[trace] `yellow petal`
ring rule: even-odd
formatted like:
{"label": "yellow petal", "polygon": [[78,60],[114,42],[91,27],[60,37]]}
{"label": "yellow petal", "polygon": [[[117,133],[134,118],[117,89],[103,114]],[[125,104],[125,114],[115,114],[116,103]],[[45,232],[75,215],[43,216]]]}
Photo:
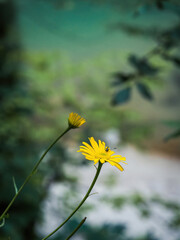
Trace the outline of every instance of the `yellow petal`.
{"label": "yellow petal", "polygon": [[92,146],[95,151],[99,152],[99,147],[97,143],[92,136],[90,139],[89,137],[89,140]]}
{"label": "yellow petal", "polygon": [[80,146],[80,150],[77,151],[80,152],[84,155],[87,160],[93,160],[95,165],[99,160],[103,165],[103,163],[108,162],[113,166],[117,167],[120,171],[122,171],[124,170],[122,166],[118,163],[121,162],[126,163],[126,158],[121,156],[122,155],[117,155],[111,156],[116,152],[112,151],[109,147],[106,147],[105,142],[103,142],[100,140],[99,139],[97,143],[93,137],[91,137],[89,138],[90,144],[83,142],[83,145],[85,146]]}
{"label": "yellow petal", "polygon": [[94,152],[94,150],[88,143],[84,142],[82,142],[83,144],[93,152]]}
{"label": "yellow petal", "polygon": [[116,167],[121,171],[123,171],[124,170],[122,166],[121,165],[117,163],[112,161],[108,161],[111,165]]}
{"label": "yellow petal", "polygon": [[94,159],[94,165],[98,163],[99,161],[99,159]]}
{"label": "yellow petal", "polygon": [[69,114],[68,123],[69,123],[69,127],[74,128],[78,128],[79,127],[86,122],[85,119],[80,116],[76,113],[73,113],[73,112]]}

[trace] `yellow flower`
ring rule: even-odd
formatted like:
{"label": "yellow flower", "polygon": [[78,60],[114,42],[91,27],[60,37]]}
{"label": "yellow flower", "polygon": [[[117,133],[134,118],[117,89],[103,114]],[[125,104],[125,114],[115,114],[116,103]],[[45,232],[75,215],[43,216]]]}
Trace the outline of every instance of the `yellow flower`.
{"label": "yellow flower", "polygon": [[78,128],[79,127],[86,122],[85,119],[80,116],[76,113],[72,113],[74,112],[70,113],[68,121],[69,127],[74,128]]}
{"label": "yellow flower", "polygon": [[126,158],[121,156],[122,155],[112,155],[116,152],[112,151],[109,147],[106,147],[105,143],[100,140],[99,141],[98,140],[99,144],[95,141],[93,137],[92,136],[89,140],[91,144],[91,147],[88,143],[84,142],[83,141],[84,146],[80,146],[80,150],[76,152],[81,152],[85,157],[87,160],[91,160],[94,161],[94,165],[95,164],[100,161],[102,164],[106,162],[108,162],[113,166],[117,167],[120,171],[122,171],[124,170],[122,166],[118,163],[121,162],[126,163]]}

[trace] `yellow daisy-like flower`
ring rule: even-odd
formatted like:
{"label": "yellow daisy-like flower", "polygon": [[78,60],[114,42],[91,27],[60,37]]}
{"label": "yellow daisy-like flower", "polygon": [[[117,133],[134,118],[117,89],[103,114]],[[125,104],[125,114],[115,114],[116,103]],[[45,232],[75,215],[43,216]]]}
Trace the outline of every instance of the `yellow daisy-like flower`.
{"label": "yellow daisy-like flower", "polygon": [[69,127],[74,128],[78,128],[79,127],[86,122],[85,119],[80,116],[76,113],[72,113],[74,112],[70,113],[68,121]]}
{"label": "yellow daisy-like flower", "polygon": [[94,161],[94,165],[95,164],[100,161],[102,164],[106,162],[108,162],[113,166],[117,167],[120,171],[122,171],[124,170],[122,166],[118,163],[121,162],[126,163],[126,158],[121,156],[122,155],[112,155],[116,152],[112,151],[109,147],[106,147],[105,143],[100,140],[99,139],[98,143],[95,141],[93,137],[92,136],[89,140],[91,144],[90,146],[87,142],[83,142],[84,146],[80,146],[80,150],[76,151],[79,152],[81,152],[85,157],[87,160],[91,160]]}

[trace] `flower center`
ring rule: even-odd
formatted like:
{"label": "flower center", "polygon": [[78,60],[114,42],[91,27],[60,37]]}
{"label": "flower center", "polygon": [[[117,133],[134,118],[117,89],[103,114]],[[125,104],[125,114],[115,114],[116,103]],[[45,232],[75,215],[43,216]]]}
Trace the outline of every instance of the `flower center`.
{"label": "flower center", "polygon": [[108,155],[105,153],[100,153],[100,155],[104,156]]}
{"label": "flower center", "polygon": [[102,159],[100,158],[105,159],[109,159],[109,157],[107,153],[99,153],[98,156],[98,158]]}

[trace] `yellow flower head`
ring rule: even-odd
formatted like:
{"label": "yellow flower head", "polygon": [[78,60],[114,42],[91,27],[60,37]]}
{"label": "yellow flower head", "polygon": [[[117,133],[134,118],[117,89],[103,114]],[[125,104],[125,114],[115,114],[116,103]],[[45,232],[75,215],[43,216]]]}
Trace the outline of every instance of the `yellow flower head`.
{"label": "yellow flower head", "polygon": [[124,170],[122,166],[118,163],[121,162],[127,163],[126,162],[126,158],[121,156],[122,155],[112,155],[116,152],[112,151],[109,147],[106,147],[105,143],[100,140],[99,139],[98,143],[95,141],[93,137],[92,136],[89,140],[91,144],[90,146],[87,142],[83,142],[84,146],[80,146],[80,150],[77,152],[81,152],[84,155],[87,160],[91,160],[94,161],[94,165],[95,164],[100,161],[102,164],[106,162],[108,162],[113,166],[117,167],[120,171],[122,171]]}
{"label": "yellow flower head", "polygon": [[69,127],[74,128],[78,128],[79,127],[86,122],[85,119],[80,116],[76,113],[72,113],[74,112],[70,113],[68,121]]}

